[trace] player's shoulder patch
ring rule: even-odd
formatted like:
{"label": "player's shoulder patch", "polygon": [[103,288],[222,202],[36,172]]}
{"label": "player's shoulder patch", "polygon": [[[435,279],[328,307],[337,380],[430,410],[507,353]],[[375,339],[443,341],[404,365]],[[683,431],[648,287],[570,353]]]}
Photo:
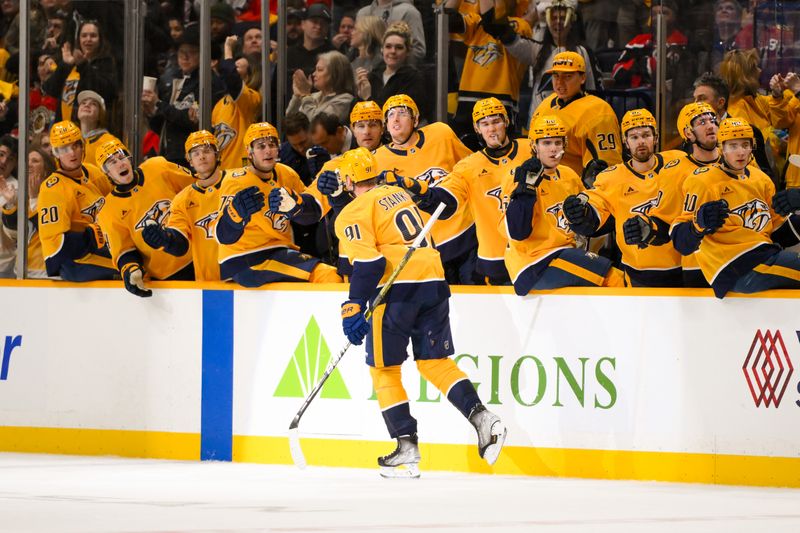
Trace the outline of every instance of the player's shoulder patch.
{"label": "player's shoulder patch", "polygon": [[599,173],[597,174],[609,173],[616,170],[618,166],[619,165],[615,165],[608,167],[609,168],[603,170]]}
{"label": "player's shoulder patch", "polygon": [[246,176],[246,171],[243,169],[240,169],[232,171],[230,175],[235,178],[244,176],[245,174]]}
{"label": "player's shoulder patch", "polygon": [[692,174],[695,175],[703,174],[704,173],[709,171],[711,167],[707,166],[703,166],[705,167],[700,167],[694,170]]}
{"label": "player's shoulder patch", "polygon": [[57,176],[50,176],[45,183],[46,183],[46,187],[51,188],[56,185],[59,181],[59,177]]}
{"label": "player's shoulder patch", "polygon": [[666,163],[663,168],[666,169],[672,168],[680,164],[680,158],[676,158]]}

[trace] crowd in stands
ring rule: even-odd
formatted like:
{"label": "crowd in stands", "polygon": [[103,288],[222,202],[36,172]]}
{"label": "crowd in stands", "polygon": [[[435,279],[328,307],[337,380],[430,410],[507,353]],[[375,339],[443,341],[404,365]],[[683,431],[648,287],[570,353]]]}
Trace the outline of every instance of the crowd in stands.
{"label": "crowd in stands", "polygon": [[[722,153],[701,145],[693,122],[680,122],[687,103],[706,103],[717,126],[727,119],[743,121],[752,131],[753,168],[767,176],[776,192],[800,188],[800,169],[788,161],[800,148],[800,35],[794,36],[800,13],[772,0],[441,0],[436,7],[418,0],[326,1],[289,0],[285,21],[279,20],[272,1],[269,33],[262,32],[259,0],[211,0],[210,35],[200,35],[199,1],[146,0],[143,72],[146,77],[139,104],[144,128],[140,161],[130,161],[123,124],[124,6],[122,1],[31,0],[29,65],[19,65],[19,0],[1,0],[0,5],[0,202],[4,208],[0,236],[0,277],[13,277],[17,241],[17,158],[27,157],[29,207],[28,276],[74,280],[123,279],[130,291],[144,296],[146,279],[188,279],[187,264],[208,259],[193,252],[198,238],[212,238],[220,248],[217,275],[195,268],[196,279],[223,279],[254,287],[274,281],[332,281],[348,277],[347,258],[340,258],[333,227],[344,193],[331,181],[340,155],[360,146],[375,151],[377,162],[419,201],[428,191],[400,178],[425,180],[430,187],[447,186],[473,151],[505,162],[507,144],[493,147],[474,113],[490,99],[501,104],[494,114],[508,122],[502,134],[527,147],[550,137],[534,137],[533,124],[542,117],[557,116],[565,128],[559,163],[577,176],[589,200],[571,207],[578,220],[592,205],[597,219],[563,222],[575,232],[575,246],[599,253],[626,274],[628,285],[681,286],[680,278],[638,276],[639,256],[631,263],[623,236],[623,222],[594,185],[608,167],[639,168],[623,119],[631,109],[655,109],[657,70],[664,65],[666,106],[659,125],[650,124],[660,157],[657,169],[681,157],[709,156],[723,166]],[[510,239],[477,229],[479,216],[463,212],[436,223],[447,231],[434,231],[449,282],[511,284],[509,273],[496,265],[482,271],[481,238]],[[443,9],[448,42],[448,115],[444,124],[436,118],[436,12]],[[200,71],[200,40],[211,41],[211,137],[199,135]],[[29,153],[17,154],[19,69],[27,69],[30,82]],[[205,209],[200,226],[172,224],[171,203],[180,199]],[[282,116],[280,132],[263,120],[261,72],[267,63],[272,70],[271,114]],[[286,56],[286,102],[277,102],[277,57]],[[657,53],[655,20],[665,23],[665,58]],[[499,186],[496,200],[504,213],[514,192]],[[145,194],[153,203],[132,208],[121,199]],[[287,27],[287,49],[278,49],[277,26]],[[53,200],[53,192],[82,195],[80,201]],[[186,187],[208,194],[202,200],[182,191]],[[264,40],[269,42],[270,63],[261,56]],[[131,227],[122,212],[139,214]],[[168,269],[153,266],[169,255]],[[527,159],[508,156],[519,168]]]}

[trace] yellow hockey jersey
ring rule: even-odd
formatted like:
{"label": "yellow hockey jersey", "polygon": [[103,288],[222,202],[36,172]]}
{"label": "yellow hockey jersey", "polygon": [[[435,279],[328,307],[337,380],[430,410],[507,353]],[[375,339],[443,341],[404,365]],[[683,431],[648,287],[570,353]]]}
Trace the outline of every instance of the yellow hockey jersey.
{"label": "yellow hockey jersey", "polygon": [[729,215],[722,227],[712,234],[705,235],[700,242],[699,249],[694,255],[704,275],[710,284],[714,284],[717,277],[729,264],[746,253],[763,245],[772,243],[771,233],[787,220],[772,211],[771,203],[776,189],[769,177],[761,171],[748,166],[742,176],[727,172],[717,165],[710,165],[695,170],[684,182],[685,195],[683,212],[672,225],[693,221],[698,208],[709,201],[724,200],[728,203]]}
{"label": "yellow hockey jersey", "polygon": [[496,159],[488,155],[485,150],[471,154],[457,163],[450,174],[440,183],[439,187],[447,190],[458,202],[457,212],[469,210],[475,222],[478,244],[478,271],[486,275],[494,276],[502,274],[504,253],[507,246],[506,233],[501,231],[500,225],[513,186],[514,170],[533,155],[527,139],[512,140],[512,148],[506,156]]}
{"label": "yellow hockey jersey", "polygon": [[217,281],[221,279],[218,259],[219,245],[215,237],[215,229],[217,220],[221,187],[227,171],[223,170],[220,180],[208,187],[204,188],[195,183],[185,188],[176,195],[172,201],[166,226],[179,232],[189,241],[196,281]]}
{"label": "yellow hockey jersey", "polygon": [[615,218],[616,242],[622,253],[622,263],[635,270],[667,270],[679,268],[681,264],[681,255],[671,245],[651,246],[642,249],[635,245],[631,246],[625,243],[623,225],[626,220],[636,215],[654,215],[668,222],[678,216],[680,211],[681,181],[662,173],[664,169],[664,161],[660,154],[655,154],[656,164],[652,170],[644,174],[634,171],[628,161],[599,173],[593,189],[588,190],[589,202],[599,218],[601,228],[611,215]]}
{"label": "yellow hockey jersey", "polygon": [[65,81],[61,96],[60,109],[61,107],[61,120],[72,120],[72,111],[76,101],[78,86],[80,82],[80,74],[78,71],[77,67],[73,67],[67,77]]}
{"label": "yellow hockey jersey", "polygon": [[[430,186],[437,186],[461,159],[472,153],[458,138],[451,128],[446,124],[437,122],[419,129],[417,143],[409,149],[404,150],[393,148],[389,145],[382,146],[375,151],[375,157],[380,170],[393,170],[401,176],[425,180]],[[466,234],[475,224],[470,210],[461,210],[447,220],[438,220],[434,225],[431,234],[435,244],[442,255],[443,262],[465,253],[475,242],[463,243],[458,238]],[[426,223],[430,216],[423,212],[423,217]]]}
{"label": "yellow hockey jersey", "polygon": [[[504,258],[511,279],[514,283],[524,270],[559,250],[576,246],[575,235],[571,230],[563,211],[563,202],[568,196],[580,193],[584,188],[579,176],[567,166],[560,165],[552,172],[548,172],[537,187],[537,199],[534,205],[532,220],[532,232],[526,240],[516,240],[508,237],[508,224],[505,216],[501,221],[502,229],[509,241]],[[508,195],[514,188],[512,184],[506,190]]]}
{"label": "yellow hockey jersey", "polygon": [[147,223],[151,220],[163,225],[167,217],[172,201],[176,194],[192,183],[193,179],[188,170],[161,157],[156,157],[144,161],[135,171],[133,188],[124,191],[117,187],[106,198],[106,204],[101,212],[98,220],[105,234],[115,267],[121,270],[122,266],[129,262],[131,252],[138,253],[142,260],[143,269],[152,279],[166,279],[187,266],[192,260],[189,252],[179,257],[173,256],[160,249],[154,249],[145,243],[142,237],[142,231]]}
{"label": "yellow hockey jersey", "polygon": [[[330,203],[327,196],[319,191],[318,186],[318,180],[319,176],[322,172],[329,171],[335,172],[339,167],[341,160],[340,156],[326,162],[312,182],[305,190],[305,194],[309,195],[314,198],[314,199],[319,206],[321,211],[321,217],[324,217],[331,209]],[[342,194],[346,194],[344,191]]]}
{"label": "yellow hockey jersey", "polygon": [[567,144],[562,163],[580,175],[588,162],[593,159],[601,159],[610,165],[622,163],[622,145],[619,122],[612,108],[604,100],[592,95],[581,95],[565,104],[554,92],[538,106],[531,119],[531,125],[541,115],[556,115],[567,127]]}
{"label": "yellow hockey jersey", "polygon": [[[55,256],[61,249],[64,243],[64,234],[68,232],[83,232],[89,224],[98,222],[98,216],[106,202],[103,192],[108,183],[107,178],[98,176],[99,170],[94,167],[83,165],[80,178],[71,178],[58,171],[54,172],[41,184],[37,204],[39,236],[41,243],[44,260]],[[110,268],[114,268],[111,262],[108,258],[93,254],[87,254],[83,257],[74,259],[76,263],[89,264]]]}
{"label": "yellow hockey jersey", "polygon": [[225,169],[235,169],[247,164],[247,151],[241,136],[250,124],[255,122],[261,103],[261,96],[259,92],[252,89],[243,84],[239,97],[235,99],[227,94],[217,102],[212,110],[212,118],[213,132],[216,138],[220,152],[221,167]]}
{"label": "yellow hockey jersey", "polygon": [[[385,257],[385,265],[378,287],[383,286],[423,227],[422,213],[405,190],[395,186],[381,185],[358,196],[338,214],[335,224],[335,231],[344,254],[355,267],[357,262],[370,263]],[[431,282],[444,282],[444,272],[438,251],[427,240],[427,245],[416,250],[398,276],[392,290],[401,285],[407,290],[411,284]]]}
{"label": "yellow hockey jersey", "polygon": [[[89,164],[99,167],[96,155],[100,146],[107,142],[119,139],[107,131],[104,130],[100,133],[85,137],[84,149],[85,151],[84,161]],[[110,181],[109,184],[109,193],[111,189]]]}
{"label": "yellow hockey jersey", "polygon": [[[284,215],[270,212],[266,204],[261,211],[252,215],[241,236],[237,241],[231,244],[219,244],[219,263],[221,264],[230,259],[272,248],[285,248],[298,249],[293,240],[294,236],[289,219]],[[219,208],[220,215],[238,191],[254,186],[264,193],[266,203],[270,192],[273,188],[284,187],[299,194],[305,192],[305,187],[296,172],[288,166],[277,163],[267,180],[263,180],[247,167],[236,169],[227,173],[220,189]]]}
{"label": "yellow hockey jersey", "polygon": [[[32,278],[42,278],[47,277],[47,275],[38,229],[38,220],[37,199],[31,199],[30,203],[31,207],[28,211],[28,235],[27,258],[27,277]],[[2,208],[2,215],[3,226],[2,230],[11,240],[18,241],[17,220],[16,222],[17,210],[17,206],[15,205],[8,209]]]}
{"label": "yellow hockey jersey", "polygon": [[[468,47],[459,84],[459,100],[472,102],[492,96],[498,98],[502,103],[515,109],[519,98],[521,82],[527,67],[521,63],[507,51],[499,40],[486,33],[481,23],[481,14],[476,12],[462,14],[465,27],[463,42]],[[515,17],[508,17],[508,23],[522,38],[531,38],[533,32],[527,20]]]}

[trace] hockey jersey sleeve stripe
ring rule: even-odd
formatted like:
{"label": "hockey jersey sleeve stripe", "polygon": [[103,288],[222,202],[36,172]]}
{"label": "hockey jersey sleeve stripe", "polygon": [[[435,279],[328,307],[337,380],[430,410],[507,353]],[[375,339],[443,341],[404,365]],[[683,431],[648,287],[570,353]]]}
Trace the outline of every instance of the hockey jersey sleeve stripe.
{"label": "hockey jersey sleeve stripe", "polygon": [[759,273],[769,275],[800,281],[800,271],[782,266],[778,265],[771,265],[761,264],[756,266],[753,270]]}
{"label": "hockey jersey sleeve stripe", "polygon": [[571,263],[559,258],[557,258],[551,262],[549,266],[559,269],[588,281],[592,283],[596,286],[602,286],[604,281],[603,276],[598,275],[575,264]]}

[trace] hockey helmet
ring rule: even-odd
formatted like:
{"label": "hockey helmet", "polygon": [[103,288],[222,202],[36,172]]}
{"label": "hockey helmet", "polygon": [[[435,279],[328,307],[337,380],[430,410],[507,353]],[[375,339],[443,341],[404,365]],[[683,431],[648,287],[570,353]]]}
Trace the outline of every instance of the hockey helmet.
{"label": "hockey helmet", "polygon": [[576,52],[567,51],[559,53],[554,57],[552,67],[545,72],[549,74],[555,72],[576,72],[585,73],[586,69],[585,61],[582,55]]}
{"label": "hockey helmet", "polygon": [[567,129],[563,122],[556,115],[541,115],[534,119],[529,130],[528,136],[532,143],[542,139],[548,138],[563,137],[566,144]]}
{"label": "hockey helmet", "polygon": [[96,155],[97,163],[105,173],[109,173],[106,167],[106,163],[113,157],[117,155],[121,155],[127,158],[131,157],[131,154],[123,143],[117,139],[113,139],[105,142],[98,148]]}
{"label": "hockey helmet", "polygon": [[710,114],[716,118],[716,113],[712,107],[706,102],[692,102],[683,106],[678,115],[677,127],[680,135],[683,140],[688,140],[685,131],[687,128],[691,128],[692,121],[701,115]]}
{"label": "hockey helmet", "polygon": [[657,126],[656,119],[649,110],[642,108],[627,111],[623,117],[621,123],[621,129],[622,137],[625,138],[629,130],[641,127],[651,127],[655,135],[657,132]]}
{"label": "hockey helmet", "polygon": [[351,126],[354,126],[357,122],[371,120],[376,120],[383,123],[384,117],[381,109],[375,101],[365,101],[356,103],[356,104],[350,114],[350,120]]}
{"label": "hockey helmet", "polygon": [[245,132],[243,140],[245,147],[249,149],[253,142],[258,139],[265,138],[273,138],[277,141],[279,141],[279,137],[277,129],[272,125],[266,122],[261,122],[259,123],[254,123],[249,126]]}
{"label": "hockey helmet", "polygon": [[385,118],[390,110],[397,107],[405,107],[410,110],[414,118],[419,117],[419,110],[417,105],[413,99],[409,96],[404,94],[398,94],[387,99],[383,106],[382,111]]}
{"label": "hockey helmet", "polygon": [[751,125],[747,122],[743,120],[735,118],[727,118],[721,123],[717,137],[720,147],[726,141],[737,139],[749,139],[754,144],[755,142],[754,133]]}
{"label": "hockey helmet", "polygon": [[502,115],[507,124],[509,119],[505,106],[495,97],[489,97],[476,102],[473,108],[472,115],[473,124],[477,126],[477,122],[486,117],[496,115]]}
{"label": "hockey helmet", "polygon": [[214,134],[206,130],[201,130],[190,133],[185,142],[185,150],[188,160],[188,154],[193,148],[204,145],[212,146],[215,151],[218,151],[218,144]]}
{"label": "hockey helmet", "polygon": [[348,176],[354,184],[378,177],[378,167],[377,162],[373,154],[366,147],[359,147],[343,154],[337,171],[342,182],[346,182]]}
{"label": "hockey helmet", "polygon": [[78,141],[84,142],[80,128],[74,123],[67,120],[54,123],[50,130],[50,142],[53,149],[69,146]]}

